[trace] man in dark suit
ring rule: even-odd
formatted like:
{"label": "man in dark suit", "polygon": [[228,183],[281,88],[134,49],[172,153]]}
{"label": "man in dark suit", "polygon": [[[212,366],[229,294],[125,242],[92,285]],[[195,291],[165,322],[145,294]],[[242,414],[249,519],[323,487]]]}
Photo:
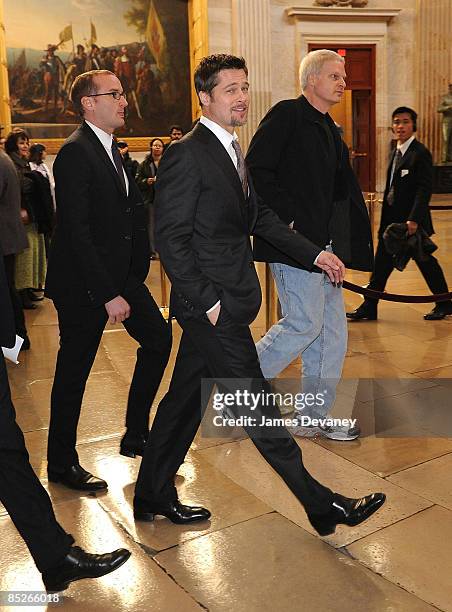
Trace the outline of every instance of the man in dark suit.
{"label": "man in dark suit", "polygon": [[10,157],[0,149],[0,247],[4,254],[4,261],[6,276],[10,292],[10,297],[13,308],[17,335],[24,339],[21,350],[29,350],[30,342],[27,332],[21,300],[15,286],[15,265],[16,255],[28,247],[28,241],[21,215],[21,192],[20,181],[15,167]]}
{"label": "man in dark suit", "polygon": [[[273,209],[284,223],[301,232],[321,249],[329,249],[351,268],[371,271],[373,262],[372,241],[368,214],[357,182],[349,163],[347,150],[328,111],[341,100],[344,93],[346,76],[344,58],[333,51],[321,49],[307,53],[300,65],[300,83],[303,94],[298,98],[278,102],[262,120],[250,144],[247,156],[247,163],[258,193],[269,207]],[[319,267],[307,266],[259,236],[254,243],[255,260],[268,262],[277,287],[283,317],[256,344],[262,371],[267,379],[276,378],[295,358],[302,356],[303,391],[315,393],[318,388],[328,390],[321,413],[328,414],[335,400],[336,386],[341,377],[347,346],[347,329],[342,290],[330,282]],[[338,441],[352,440],[359,436],[359,426],[298,427],[293,433],[302,436],[320,435]],[[311,407],[296,411],[299,422],[314,412]]]}
{"label": "man in dark suit", "polygon": [[[49,496],[39,481],[30,464],[22,432],[15,421],[15,411],[11,398],[5,361],[0,347],[0,499],[25,542],[43,578],[44,583],[48,591],[58,591],[66,589],[70,582],[84,578],[100,577],[116,569],[128,559],[130,552],[124,549],[101,555],[92,555],[73,545],[74,541],[71,535],[66,533],[56,520]],[[2,253],[0,248],[0,345],[8,348],[14,346],[16,337],[14,320],[4,268]]]}
{"label": "man in dark suit", "polygon": [[[351,500],[334,493],[316,481],[304,468],[300,449],[286,429],[276,423],[282,417],[267,395],[269,388],[262,375],[249,326],[256,316],[261,302],[261,292],[253,261],[250,234],[260,234],[306,266],[314,266],[314,259],[335,283],[341,283],[345,268],[336,256],[319,248],[301,235],[291,231],[266,207],[258,201],[233,128],[246,123],[249,103],[248,71],[244,59],[228,55],[214,55],[203,59],[195,71],[195,85],[202,107],[201,120],[190,133],[167,150],[160,166],[156,197],[156,233],[159,252],[172,283],[171,308],[183,331],[169,390],[159,406],[145,451],[135,491],[134,515],[137,520],[152,521],[156,513],[178,524],[209,519],[210,513],[206,508],[186,506],[178,500],[174,479],[195,435],[202,417],[201,394],[201,379],[211,377],[209,391],[214,383],[234,393],[248,384],[255,397],[265,398],[252,410],[246,405],[232,407],[235,416],[255,417],[258,426],[244,426],[257,449],[283,479],[304,506],[312,524],[320,534],[332,533],[337,523],[359,524],[384,503],[384,494],[374,494],[359,500]],[[263,415],[271,422],[259,427]]]}
{"label": "man in dark suit", "polygon": [[149,412],[167,363],[171,346],[170,329],[144,283],[149,269],[150,254],[144,207],[140,193],[132,177],[127,174],[112,136],[114,130],[124,125],[127,102],[119,79],[111,72],[102,70],[85,73],[76,77],[71,90],[71,100],[84,119],[83,123],[67,140],[58,154],[53,167],[56,185],[57,223],[51,247],[46,284],[46,295],[52,298],[58,313],[60,332],[60,344],[52,393],[48,451],[48,480],[62,483],[72,488],[88,491],[107,489],[107,483],[84,470],[79,464],[76,448],[76,433],[85,386],[106,323],[122,323],[128,332],[140,345],[129,394],[126,421],[127,430],[121,442],[120,453],[130,457],[142,454],[149,427]]}
{"label": "man in dark suit", "polygon": [[[392,256],[386,250],[383,238],[384,230],[392,223],[406,223],[408,234],[413,234],[421,227],[430,237],[434,232],[429,206],[432,190],[432,157],[430,151],[415,138],[417,113],[409,107],[397,107],[392,114],[392,129],[397,139],[397,145],[393,153],[388,167],[379,232],[379,239],[375,259],[375,265],[368,288],[383,292],[388,279],[394,268]],[[423,259],[414,258],[432,294],[448,293],[448,287],[442,270],[436,258],[429,254]],[[367,298],[355,311],[347,313],[349,320],[377,320],[377,300]],[[452,313],[452,301],[437,303],[431,312],[424,315],[425,320],[439,320]]]}

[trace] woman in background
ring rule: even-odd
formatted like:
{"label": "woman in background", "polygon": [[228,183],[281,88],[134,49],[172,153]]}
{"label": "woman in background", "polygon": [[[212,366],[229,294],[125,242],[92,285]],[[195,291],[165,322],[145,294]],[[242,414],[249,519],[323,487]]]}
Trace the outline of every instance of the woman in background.
{"label": "woman in background", "polygon": [[37,210],[38,224],[38,231],[44,235],[45,244],[47,257],[50,244],[50,241],[54,226],[55,209],[54,184],[53,177],[49,168],[45,163],[46,154],[46,150],[43,144],[36,143],[31,145],[29,151],[29,164],[32,171],[32,175],[37,193],[37,199],[39,202],[39,215]]}
{"label": "woman in background", "polygon": [[10,157],[14,163],[21,183],[21,217],[26,230],[29,247],[16,256],[15,269],[15,283],[22,299],[23,307],[27,309],[37,308],[33,302],[42,299],[35,295],[32,290],[36,289],[40,290],[44,284],[46,272],[46,263],[44,235],[39,233],[38,224],[41,210],[39,193],[28,162],[29,150],[29,139],[27,134],[24,130],[16,129],[7,135],[5,143],[5,151]]}
{"label": "woman in background", "polygon": [[162,140],[158,138],[153,138],[150,143],[150,152],[139,166],[136,178],[137,183],[143,196],[144,202],[148,209],[149,229],[149,237],[151,249],[151,258],[156,258],[154,232],[154,208],[153,204],[155,192],[154,187],[157,177],[157,172],[164,149],[164,144]]}

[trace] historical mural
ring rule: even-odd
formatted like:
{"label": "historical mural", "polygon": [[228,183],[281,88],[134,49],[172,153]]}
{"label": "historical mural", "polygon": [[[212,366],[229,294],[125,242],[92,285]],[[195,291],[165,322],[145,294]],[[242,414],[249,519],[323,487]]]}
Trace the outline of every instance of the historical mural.
{"label": "historical mural", "polygon": [[11,108],[13,125],[25,126],[33,138],[67,137],[78,120],[69,102],[70,87],[75,77],[84,71],[98,68],[112,70],[121,81],[129,102],[127,126],[117,135],[130,136],[142,136],[167,133],[170,124],[177,123],[188,129],[191,123],[191,109],[187,0],[46,0],[4,0]]}

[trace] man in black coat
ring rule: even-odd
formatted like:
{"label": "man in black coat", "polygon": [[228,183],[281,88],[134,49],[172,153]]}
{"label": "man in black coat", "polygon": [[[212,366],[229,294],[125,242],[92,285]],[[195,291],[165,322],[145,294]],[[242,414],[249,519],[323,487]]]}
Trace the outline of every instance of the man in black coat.
{"label": "man in black coat", "polygon": [[[171,308],[183,331],[169,390],[159,406],[146,447],[135,490],[134,515],[137,520],[152,521],[155,514],[163,515],[175,523],[187,523],[209,519],[210,513],[206,508],[186,506],[179,501],[174,479],[196,433],[202,417],[201,379],[207,378],[221,390],[251,392],[259,401],[253,410],[246,402],[232,407],[234,414],[249,419],[245,428],[258,450],[282,478],[304,506],[312,524],[320,534],[332,533],[338,521],[350,525],[363,521],[384,502],[384,494],[374,494],[359,500],[350,500],[334,493],[316,481],[304,468],[300,449],[287,430],[276,421],[281,415],[267,394],[269,387],[263,378],[249,326],[258,313],[261,301],[261,291],[252,256],[250,234],[261,235],[308,268],[317,263],[335,283],[342,282],[344,267],[336,256],[323,250],[301,235],[289,230],[272,211],[258,200],[233,128],[246,123],[249,103],[248,71],[244,59],[228,55],[214,55],[203,59],[195,71],[195,85],[202,107],[202,116],[194,130],[167,149],[160,166],[156,192],[156,234],[159,253],[172,283]],[[222,424],[213,418],[220,436]],[[262,416],[269,419],[262,425]]]}
{"label": "man in black coat", "polygon": [[[383,238],[384,230],[392,223],[406,223],[408,234],[413,234],[421,227],[430,237],[434,232],[429,206],[432,190],[432,157],[430,151],[415,138],[417,113],[409,107],[397,107],[392,114],[392,129],[397,139],[397,145],[391,157],[387,172],[380,225],[378,234],[379,238],[375,259],[375,265],[368,288],[383,292],[388,279],[394,268],[393,256],[387,252]],[[442,270],[436,258],[429,254],[421,259],[415,256],[414,259],[422,274],[432,294],[448,293],[448,287]],[[377,320],[377,300],[367,298],[355,311],[347,313],[349,320]],[[431,312],[424,315],[425,320],[439,320],[452,313],[452,301],[437,303]]]}
{"label": "man in black coat", "polygon": [[[129,551],[122,549],[102,555],[89,554],[78,547],[73,547],[74,540],[72,536],[66,533],[56,520],[50,499],[31,467],[22,432],[15,421],[15,411],[11,398],[5,361],[0,347],[0,499],[25,542],[43,578],[44,583],[48,591],[57,591],[66,589],[70,582],[84,578],[102,576],[116,569],[130,557]],[[0,345],[9,348],[14,346],[16,333],[13,315],[5,273],[2,254],[0,248]]]}
{"label": "man in black coat", "polygon": [[23,338],[22,350],[30,349],[30,341],[28,337],[21,300],[15,286],[15,262],[17,254],[28,248],[28,239],[21,216],[21,192],[20,181],[15,166],[10,157],[0,150],[0,247],[3,251],[5,271],[10,293],[10,297],[14,313],[16,334]]}
{"label": "man in black coat", "polygon": [[127,430],[121,442],[121,454],[132,457],[142,453],[148,434],[149,412],[167,363],[171,346],[170,329],[144,283],[148,272],[150,255],[144,207],[141,196],[133,177],[127,175],[112,135],[115,129],[124,125],[124,116],[127,102],[119,79],[110,71],[93,71],[77,76],[71,88],[71,100],[83,117],[83,123],[67,140],[58,154],[53,167],[56,185],[56,228],[51,247],[46,284],[46,295],[52,298],[58,313],[60,332],[60,344],[52,393],[48,451],[48,474],[51,481],[60,482],[72,488],[89,491],[107,489],[107,483],[84,470],[79,464],[76,448],[76,433],[85,386],[106,323],[122,323],[128,332],[140,345],[129,394],[126,421]]}
{"label": "man in black coat", "polygon": [[[251,142],[246,160],[258,193],[286,225],[302,233],[320,249],[332,250],[348,267],[371,271],[373,259],[370,223],[360,189],[349,163],[347,150],[328,111],[344,94],[346,77],[344,59],[332,50],[318,50],[307,54],[300,66],[300,79],[303,95],[296,99],[281,101],[272,108],[262,120]],[[336,386],[341,376],[347,345],[347,328],[341,288],[332,283],[318,266],[306,266],[272,244],[264,237],[257,237],[254,243],[254,258],[269,263],[277,288],[283,316],[256,345],[263,374],[268,379],[276,378],[296,357],[302,356],[303,391],[316,393],[317,389],[327,389],[325,404],[315,412],[328,413],[335,399]],[[345,425],[336,427],[299,427],[294,433],[301,436],[322,435],[334,440],[352,440],[360,434],[359,427]],[[312,415],[312,410],[307,407],[296,412],[299,419]]]}

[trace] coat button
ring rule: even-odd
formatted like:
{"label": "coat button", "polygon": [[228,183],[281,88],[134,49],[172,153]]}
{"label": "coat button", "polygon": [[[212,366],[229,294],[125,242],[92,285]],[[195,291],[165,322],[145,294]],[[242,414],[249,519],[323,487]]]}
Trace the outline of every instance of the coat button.
{"label": "coat button", "polygon": [[125,235],[124,238],[126,240],[131,240],[132,238],[132,236],[130,235]]}
{"label": "coat button", "polygon": [[250,261],[252,262],[249,262],[249,267],[252,268],[254,267],[254,262]]}
{"label": "coat button", "polygon": [[131,209],[132,210],[129,206],[128,208],[126,208],[125,212],[127,213],[131,213]]}

